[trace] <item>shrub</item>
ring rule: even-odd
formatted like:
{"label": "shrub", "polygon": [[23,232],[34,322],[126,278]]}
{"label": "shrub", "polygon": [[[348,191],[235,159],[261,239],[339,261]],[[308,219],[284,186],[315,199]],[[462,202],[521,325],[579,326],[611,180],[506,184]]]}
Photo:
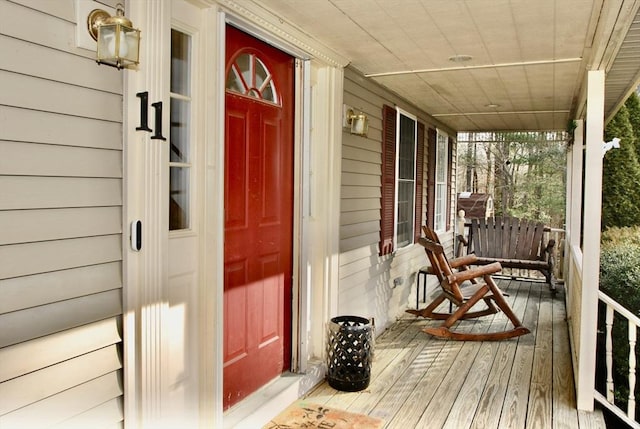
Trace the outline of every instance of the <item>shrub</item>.
{"label": "shrub", "polygon": [[618,240],[607,243],[603,242],[600,261],[600,288],[603,292],[619,302],[636,315],[640,315],[640,238],[636,238],[627,242],[622,242]]}
{"label": "shrub", "polygon": [[607,249],[611,247],[630,245],[640,246],[640,226],[634,226],[632,227],[612,227],[607,229],[602,232],[601,239],[603,249]]}
{"label": "shrub", "polygon": [[[640,315],[640,228],[635,227],[631,228],[611,228],[603,232],[600,262],[600,289],[606,294],[621,304],[635,315]],[[625,410],[628,394],[628,360],[629,355],[628,332],[628,326],[626,320],[616,314],[612,330],[614,378],[616,403]],[[599,316],[599,329],[600,333],[605,333],[604,306],[602,304]],[[604,359],[604,337],[600,337],[600,344],[601,350],[598,354],[599,359]],[[605,374],[600,372],[599,377],[601,386],[604,379]],[[604,363],[599,361],[599,368],[604,372]],[[640,405],[640,396],[635,399]]]}

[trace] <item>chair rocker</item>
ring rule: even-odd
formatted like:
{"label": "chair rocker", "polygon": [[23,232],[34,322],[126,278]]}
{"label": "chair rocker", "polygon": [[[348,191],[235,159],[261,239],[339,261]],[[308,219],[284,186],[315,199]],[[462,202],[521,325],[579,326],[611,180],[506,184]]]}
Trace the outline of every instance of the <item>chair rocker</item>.
{"label": "chair rocker", "polygon": [[[440,327],[432,328],[424,328],[423,331],[433,336],[458,340],[473,340],[477,341],[492,340],[500,340],[520,336],[531,332],[524,327],[504,298],[503,294],[494,281],[491,275],[501,270],[501,266],[498,262],[471,269],[466,269],[466,265],[473,262],[466,257],[456,259],[454,266],[447,260],[443,247],[439,242],[426,238],[420,238],[419,243],[424,247],[431,264],[430,272],[438,278],[442,291],[433,302],[423,310],[407,310],[407,312],[427,318],[445,320]],[[450,329],[457,321],[498,313],[501,309],[513,325],[513,329],[504,331],[484,333],[463,333],[454,331]],[[447,299],[456,306],[456,310],[449,313],[438,313],[433,311]],[[468,311],[482,299],[488,308],[478,311]],[[437,238],[432,231],[425,231],[426,236]],[[454,272],[454,268],[463,268],[458,272]]]}
{"label": "chair rocker", "polygon": [[[449,313],[433,312],[437,307],[449,297],[445,292],[441,292],[425,309],[407,309],[405,312],[418,316],[427,318],[445,320],[453,314],[452,308],[454,303],[450,300],[449,305]],[[477,257],[473,254],[469,254],[449,261],[450,268],[460,270],[469,270],[468,265],[475,264]],[[440,283],[445,279],[441,271],[432,269],[438,264],[434,254],[429,252],[425,248],[425,251],[430,262],[431,266],[420,270],[431,275],[435,275]],[[466,313],[463,318],[473,318],[497,313],[498,309],[493,304],[490,299],[486,299],[487,309],[477,312]],[[422,229],[423,233],[427,239],[441,245],[438,235],[430,228],[423,224]],[[460,285],[463,289],[470,283],[477,284],[477,279],[472,279]]]}

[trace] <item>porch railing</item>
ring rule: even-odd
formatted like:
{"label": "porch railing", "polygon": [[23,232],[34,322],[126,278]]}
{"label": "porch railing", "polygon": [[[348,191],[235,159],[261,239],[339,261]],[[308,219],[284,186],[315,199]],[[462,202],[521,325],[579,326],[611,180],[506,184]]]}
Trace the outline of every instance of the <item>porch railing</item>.
{"label": "porch railing", "polygon": [[[598,374],[599,378],[594,394],[595,399],[619,418],[631,427],[640,429],[640,425],[636,416],[636,350],[637,332],[640,322],[639,318],[603,292],[599,291],[600,308],[605,314],[600,314],[601,320],[604,315],[604,332],[600,332],[600,335],[604,334],[604,341],[598,342],[598,349],[597,353],[600,364],[604,363],[604,374]],[[614,347],[620,345],[614,343],[614,324],[621,324],[617,329],[624,328],[625,323],[627,324],[628,362],[626,371],[627,385],[622,387],[628,387],[628,393],[625,393],[626,398],[616,398],[616,389],[614,373]],[[617,404],[622,402],[622,407],[626,408],[626,412]],[[615,362],[618,365],[625,362]],[[604,350],[601,349],[604,342]],[[626,400],[626,407],[623,405]]]}

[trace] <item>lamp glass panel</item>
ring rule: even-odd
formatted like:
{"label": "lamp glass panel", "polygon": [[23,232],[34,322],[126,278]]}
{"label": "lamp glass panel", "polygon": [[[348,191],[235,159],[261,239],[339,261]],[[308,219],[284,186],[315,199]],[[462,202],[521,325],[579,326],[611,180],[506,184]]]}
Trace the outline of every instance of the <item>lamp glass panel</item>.
{"label": "lamp glass panel", "polygon": [[116,42],[117,44],[116,30],[117,24],[104,24],[99,27],[97,45],[97,54],[98,60],[108,61],[116,58]]}
{"label": "lamp glass panel", "polygon": [[365,114],[360,114],[355,116],[352,120],[351,129],[351,133],[363,136],[367,134],[368,130],[368,118]]}
{"label": "lamp glass panel", "polygon": [[[120,32],[121,40],[120,58],[126,59],[128,64],[137,64],[139,61],[139,30],[123,26]],[[126,45],[126,54],[123,50]]]}

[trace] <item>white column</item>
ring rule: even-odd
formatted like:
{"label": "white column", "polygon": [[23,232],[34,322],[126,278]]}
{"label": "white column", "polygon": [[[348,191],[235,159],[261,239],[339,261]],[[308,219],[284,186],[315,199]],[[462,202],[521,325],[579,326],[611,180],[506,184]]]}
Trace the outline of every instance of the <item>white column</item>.
{"label": "white column", "polygon": [[310,248],[305,263],[308,267],[307,278],[302,280],[309,285],[309,296],[308,307],[310,322],[308,336],[310,343],[307,348],[310,357],[321,358],[324,354],[325,325],[329,318],[337,315],[338,310],[339,228],[341,149],[341,127],[343,76],[342,69],[327,65],[316,61],[312,61],[311,80],[311,112],[308,183],[309,189],[309,207],[305,208],[306,224],[306,245]]}
{"label": "white column", "polygon": [[[124,159],[124,227],[127,232],[132,221],[142,220],[142,249],[138,252],[132,251],[126,239],[123,245],[124,257],[123,277],[125,281],[124,298],[125,306],[124,351],[125,385],[125,415],[127,428],[159,427],[163,421],[164,405],[167,389],[165,347],[167,334],[163,326],[168,306],[165,295],[167,277],[168,195],[166,191],[168,154],[167,141],[150,138],[157,133],[169,138],[169,99],[162,99],[168,92],[168,37],[170,26],[170,1],[164,0],[149,2],[129,1],[128,15],[141,31],[142,39],[140,55],[140,64],[137,71],[123,71],[126,75],[123,134],[125,142]],[[140,101],[135,94],[148,91],[149,112],[148,122],[153,132],[135,130],[140,123]],[[151,103],[163,101],[163,130],[159,129]]]}
{"label": "white column", "polygon": [[582,214],[582,191],[583,185],[582,180],[583,164],[584,132],[584,120],[576,120],[576,127],[574,133],[574,143],[571,152],[571,167],[567,174],[571,174],[569,178],[570,186],[570,192],[567,196],[567,228],[570,233],[569,236],[568,244],[572,246],[580,246],[580,233]]}
{"label": "white column", "polygon": [[582,294],[580,339],[578,355],[577,405],[578,409],[592,411],[594,403],[593,394],[594,389],[596,344],[598,292],[599,286],[600,248],[601,199],[602,181],[602,148],[604,125],[604,100],[605,74],[603,70],[588,71],[587,82],[586,142],[584,193],[584,218],[582,275],[583,281]]}
{"label": "white column", "polygon": [[579,323],[579,315],[574,319],[575,300],[580,299],[581,291],[575,290],[572,286],[579,279],[573,279],[573,265],[578,264],[578,268],[581,272],[582,262],[582,252],[580,245],[582,210],[582,192],[584,133],[584,120],[576,120],[573,145],[570,150],[567,157],[567,171],[566,222],[564,271],[566,290],[565,299],[570,329],[574,329],[575,323]]}

